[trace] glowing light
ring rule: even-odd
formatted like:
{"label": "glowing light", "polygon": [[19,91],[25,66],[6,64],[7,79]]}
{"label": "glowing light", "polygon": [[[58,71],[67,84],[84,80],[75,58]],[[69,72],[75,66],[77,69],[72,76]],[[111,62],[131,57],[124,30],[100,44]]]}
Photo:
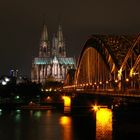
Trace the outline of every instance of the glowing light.
{"label": "glowing light", "polygon": [[101,80],[100,83],[101,84],[102,84]]}
{"label": "glowing light", "polygon": [[17,96],[14,98],[18,99],[21,97]]}
{"label": "glowing light", "polygon": [[6,77],[5,76],[5,81],[8,82],[10,81],[10,79]]}
{"label": "glowing light", "polygon": [[90,86],[92,86],[92,83],[90,83]]}
{"label": "glowing light", "polygon": [[20,113],[22,111],[18,109],[17,108],[16,113]]}
{"label": "glowing light", "polygon": [[63,125],[67,125],[71,123],[71,121],[70,117],[66,116],[62,116],[60,119],[60,124]]}
{"label": "glowing light", "polygon": [[116,83],[119,81],[116,79],[115,82]]}
{"label": "glowing light", "polygon": [[118,79],[121,79],[122,73],[122,68],[120,68],[120,70],[118,72]]}
{"label": "glowing light", "polygon": [[134,72],[133,75],[135,76],[137,73]]}
{"label": "glowing light", "polygon": [[50,90],[46,89],[45,92],[46,90],[46,92]]}
{"label": "glowing light", "polygon": [[102,108],[96,112],[96,139],[112,139],[112,111],[110,109],[104,108]]}
{"label": "glowing light", "polygon": [[72,135],[73,130],[72,132],[73,128],[72,130],[72,124],[71,117],[66,116],[62,116],[62,118],[61,116],[59,122],[60,124],[63,128],[63,135],[64,133],[63,138],[65,140],[72,140],[73,139],[71,133]]}
{"label": "glowing light", "polygon": [[2,112],[2,109],[0,109],[0,112]]}
{"label": "glowing light", "polygon": [[98,83],[94,82],[95,85]]}
{"label": "glowing light", "polygon": [[106,81],[106,84],[110,83],[108,82],[110,81]]}
{"label": "glowing light", "polygon": [[2,81],[2,85],[6,85],[8,83],[6,81]]}
{"label": "glowing light", "polygon": [[96,104],[95,106],[94,104],[93,109],[95,111],[99,110],[99,108]]}
{"label": "glowing light", "polygon": [[128,78],[125,79],[127,83],[128,81],[129,83],[129,79]]}
{"label": "glowing light", "polygon": [[29,105],[33,106],[31,105],[35,105],[36,104],[32,101],[30,101],[29,104]]}
{"label": "glowing light", "polygon": [[41,89],[42,92],[45,90]]}
{"label": "glowing light", "polygon": [[41,111],[38,111],[34,113],[34,115],[36,118],[40,118],[42,114]]}
{"label": "glowing light", "polygon": [[134,71],[133,68],[130,70],[130,77],[132,77],[134,72],[132,71]]}
{"label": "glowing light", "polygon": [[64,96],[62,97],[64,101],[64,106],[70,106],[71,104],[71,98],[67,96]]}
{"label": "glowing light", "polygon": [[49,96],[48,95],[47,100],[50,100],[52,98]]}
{"label": "glowing light", "polygon": [[133,67],[130,71],[130,72],[129,76],[132,77],[136,75],[137,74],[139,73],[134,72],[134,71]]}

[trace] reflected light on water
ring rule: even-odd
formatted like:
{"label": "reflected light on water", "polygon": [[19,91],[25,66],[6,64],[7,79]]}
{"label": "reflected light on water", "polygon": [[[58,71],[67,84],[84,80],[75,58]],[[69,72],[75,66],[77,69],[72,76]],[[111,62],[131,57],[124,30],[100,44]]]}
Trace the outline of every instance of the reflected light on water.
{"label": "reflected light on water", "polygon": [[16,122],[20,122],[21,116],[21,114],[16,114],[15,116],[15,120]]}
{"label": "reflected light on water", "polygon": [[2,109],[0,109],[0,117],[2,114]]}
{"label": "reflected light on water", "polygon": [[63,128],[63,134],[64,138],[62,139],[67,140],[72,140],[72,125],[71,118],[67,116],[62,116],[60,119],[59,124],[60,122],[60,124]]}
{"label": "reflected light on water", "polygon": [[96,140],[104,139],[111,140],[112,140],[112,111],[110,109],[104,108],[102,108],[96,112]]}
{"label": "reflected light on water", "polygon": [[71,123],[71,118],[67,116],[62,116],[60,119],[60,124],[63,126],[72,124]]}
{"label": "reflected light on water", "polygon": [[48,116],[46,117],[51,117],[52,115],[52,111],[51,110],[47,110],[46,115]]}
{"label": "reflected light on water", "polygon": [[31,118],[33,114],[33,110],[30,110],[30,116]]}
{"label": "reflected light on water", "polygon": [[40,118],[41,116],[41,111],[36,111],[34,114],[35,118]]}

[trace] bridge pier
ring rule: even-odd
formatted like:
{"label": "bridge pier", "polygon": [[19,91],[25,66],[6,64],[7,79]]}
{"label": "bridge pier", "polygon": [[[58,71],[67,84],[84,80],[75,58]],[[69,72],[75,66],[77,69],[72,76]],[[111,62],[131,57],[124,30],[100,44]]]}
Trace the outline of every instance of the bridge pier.
{"label": "bridge pier", "polygon": [[64,96],[62,97],[64,101],[64,113],[66,114],[70,114],[71,112],[71,97],[69,96]]}

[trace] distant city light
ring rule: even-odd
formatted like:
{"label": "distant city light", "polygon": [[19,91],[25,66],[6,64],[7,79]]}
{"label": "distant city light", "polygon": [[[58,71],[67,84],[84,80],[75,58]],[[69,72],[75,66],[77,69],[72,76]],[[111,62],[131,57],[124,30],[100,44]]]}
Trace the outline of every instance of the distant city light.
{"label": "distant city light", "polygon": [[46,89],[45,92],[46,90],[46,92],[50,90]]}
{"label": "distant city light", "polygon": [[22,111],[18,109],[17,108],[16,112],[19,113]]}
{"label": "distant city light", "polygon": [[50,88],[49,91],[52,91],[52,88]]}
{"label": "distant city light", "polygon": [[7,77],[5,77],[5,81],[8,82],[11,80]]}
{"label": "distant city light", "polygon": [[49,96],[48,95],[47,100],[50,100],[52,98]]}
{"label": "distant city light", "polygon": [[8,83],[6,81],[2,81],[2,85],[6,85]]}
{"label": "distant city light", "polygon": [[14,98],[18,99],[21,97],[17,96]]}

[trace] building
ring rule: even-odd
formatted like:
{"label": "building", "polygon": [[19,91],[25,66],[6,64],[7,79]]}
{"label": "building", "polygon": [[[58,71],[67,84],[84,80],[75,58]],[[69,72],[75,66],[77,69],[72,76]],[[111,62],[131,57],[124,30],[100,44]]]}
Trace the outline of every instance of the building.
{"label": "building", "polygon": [[59,24],[59,27],[57,33],[53,35],[52,40],[52,42],[50,42],[46,25],[45,23],[44,25],[40,42],[39,51],[39,56],[35,58],[34,59],[32,63],[31,78],[31,79],[33,82],[42,83],[42,85],[45,81],[49,80],[54,81],[58,81],[62,82],[65,80],[66,74],[69,69],[75,69],[76,65],[75,60],[73,57],[67,57],[66,52],[66,47],[63,35],[62,28]]}

